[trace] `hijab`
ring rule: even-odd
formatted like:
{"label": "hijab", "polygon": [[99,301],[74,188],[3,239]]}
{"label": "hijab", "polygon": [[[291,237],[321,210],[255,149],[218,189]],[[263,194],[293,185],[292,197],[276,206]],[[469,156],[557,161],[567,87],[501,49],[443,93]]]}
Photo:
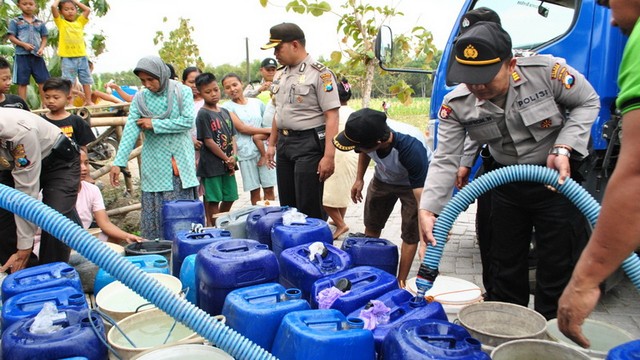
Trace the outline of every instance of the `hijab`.
{"label": "hijab", "polygon": [[167,65],[163,62],[161,58],[157,56],[146,56],[139,60],[133,71],[137,76],[139,72],[144,72],[159,80],[160,84],[159,90],[155,93],[160,94],[166,91],[167,93],[167,111],[163,114],[153,114],[146,105],[145,96],[135,96],[134,100],[139,110],[142,117],[156,118],[161,119],[167,118],[172,113],[173,103],[177,98],[179,108],[181,105],[181,97],[177,95],[178,87],[178,82],[170,79],[170,71]]}

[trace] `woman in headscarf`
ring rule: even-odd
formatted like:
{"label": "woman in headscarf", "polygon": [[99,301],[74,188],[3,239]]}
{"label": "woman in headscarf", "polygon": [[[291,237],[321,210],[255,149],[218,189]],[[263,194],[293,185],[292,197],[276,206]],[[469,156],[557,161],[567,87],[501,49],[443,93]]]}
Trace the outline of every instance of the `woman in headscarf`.
{"label": "woman in headscarf", "polygon": [[139,61],[134,72],[140,79],[145,89],[138,93],[131,104],[127,121],[110,174],[111,184],[118,187],[121,169],[127,165],[129,156],[141,132],[144,132],[144,144],[141,156],[141,180],[140,184],[142,192],[141,237],[148,239],[162,238],[162,228],[161,209],[164,200],[196,200],[198,181],[196,177],[194,158],[194,149],[189,130],[194,126],[195,114],[193,96],[191,89],[170,78],[170,70],[158,56],[146,56]]}

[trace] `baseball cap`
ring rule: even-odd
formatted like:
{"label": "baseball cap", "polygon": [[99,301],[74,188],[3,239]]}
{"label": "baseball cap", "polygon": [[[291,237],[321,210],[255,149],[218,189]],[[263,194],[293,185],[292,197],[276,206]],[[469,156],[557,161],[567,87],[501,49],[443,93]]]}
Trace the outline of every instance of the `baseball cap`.
{"label": "baseball cap", "polygon": [[382,139],[387,129],[386,117],[386,113],[367,108],[365,108],[354,112],[350,115],[345,125],[345,129],[334,137],[333,141],[334,145],[338,150],[345,151],[349,151],[354,149],[358,146],[365,147],[373,147],[378,140]]}
{"label": "baseball cap", "polygon": [[304,39],[305,37],[304,33],[301,28],[297,25],[292,23],[282,23],[271,27],[270,32],[270,37],[268,43],[261,47],[262,50],[266,50],[275,47],[281,43],[290,42],[296,40]]}
{"label": "baseball cap", "polygon": [[275,59],[271,58],[265,58],[261,63],[261,67],[264,68],[268,68],[272,67],[273,68],[277,68],[277,62]]}
{"label": "baseball cap", "polygon": [[461,20],[460,25],[460,32],[461,34],[465,32],[473,25],[481,21],[493,22],[501,25],[501,21],[499,15],[493,10],[489,8],[485,7],[478,7],[480,8],[473,9],[464,14]]}
{"label": "baseball cap", "polygon": [[499,24],[492,22],[481,21],[468,28],[457,40],[454,46],[454,54],[456,55],[449,59],[450,63],[446,81],[452,83],[485,84],[489,82],[496,76],[505,60],[512,57],[512,45],[510,36]]}

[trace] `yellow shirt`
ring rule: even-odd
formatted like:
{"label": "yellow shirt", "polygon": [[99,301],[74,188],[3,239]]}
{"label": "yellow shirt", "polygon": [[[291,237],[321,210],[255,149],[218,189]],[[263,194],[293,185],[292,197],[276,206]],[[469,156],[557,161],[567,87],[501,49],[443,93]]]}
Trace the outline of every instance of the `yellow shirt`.
{"label": "yellow shirt", "polygon": [[76,20],[71,22],[66,20],[61,16],[55,17],[54,22],[58,28],[59,32],[58,55],[61,57],[82,57],[87,55],[86,52],[84,37],[84,26],[88,23],[88,19],[81,14]]}

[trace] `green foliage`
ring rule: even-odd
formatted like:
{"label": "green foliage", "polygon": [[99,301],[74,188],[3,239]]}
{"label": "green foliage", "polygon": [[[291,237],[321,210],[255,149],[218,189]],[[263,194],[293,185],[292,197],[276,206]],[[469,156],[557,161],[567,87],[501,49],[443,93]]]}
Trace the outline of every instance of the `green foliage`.
{"label": "green foliage", "polygon": [[[173,65],[177,74],[181,74],[185,68],[194,65],[200,68],[204,68],[204,62],[200,56],[200,52],[198,46],[192,39],[191,34],[195,29],[189,24],[190,19],[179,18],[180,22],[178,28],[169,32],[168,36],[162,31],[157,31],[153,41],[155,45],[162,44],[159,54],[164,61]],[[166,23],[168,19],[165,17],[162,22]]]}

